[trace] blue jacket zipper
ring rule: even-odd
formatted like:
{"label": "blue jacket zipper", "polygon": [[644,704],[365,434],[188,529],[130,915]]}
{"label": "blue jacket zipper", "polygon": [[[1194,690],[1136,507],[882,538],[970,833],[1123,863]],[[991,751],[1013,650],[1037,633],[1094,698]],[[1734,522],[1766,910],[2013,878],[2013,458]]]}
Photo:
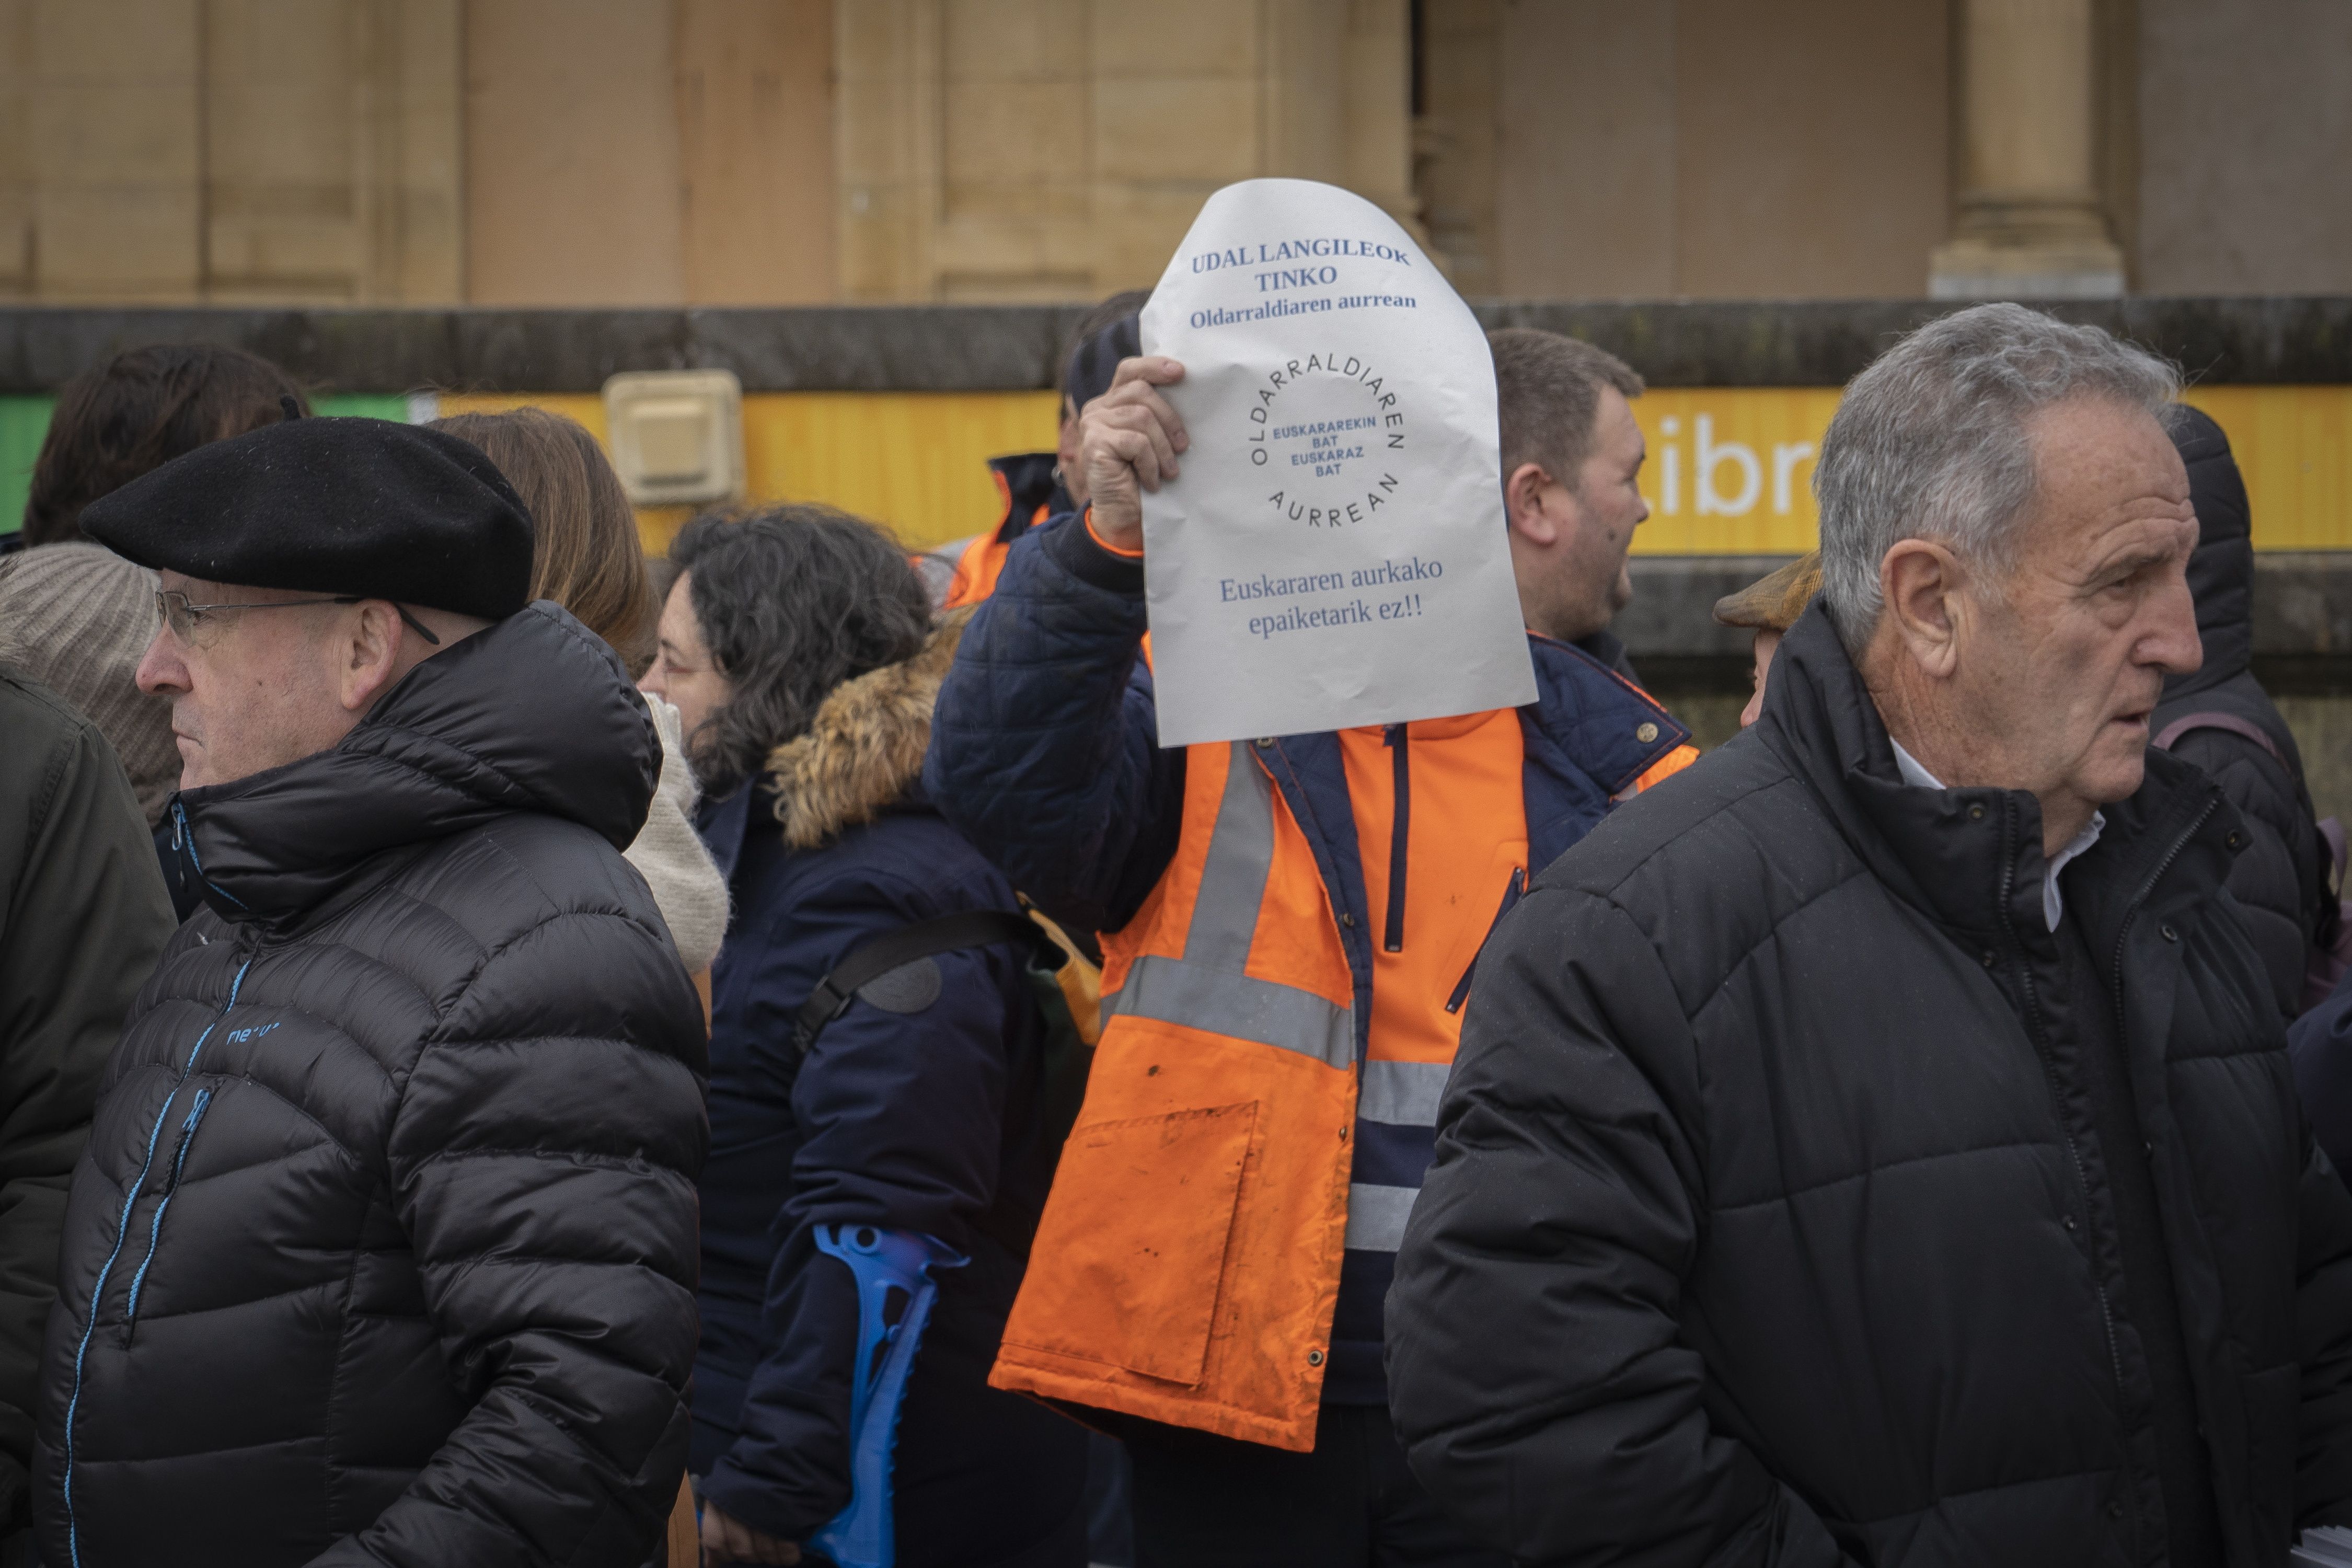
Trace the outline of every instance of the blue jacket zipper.
{"label": "blue jacket zipper", "polygon": [[129,1344],[135,1326],[138,1306],[143,1284],[155,1256],[164,1215],[179,1186],[193,1138],[214,1095],[209,1088],[198,1090],[188,1115],[183,1120],[178,1144],[161,1199],[152,1218],[150,1238],[146,1252],[134,1277],[127,1298],[123,1343]]}
{"label": "blue jacket zipper", "polygon": [[173,844],[175,850],[184,850],[190,864],[204,885],[241,909],[246,907],[240,900],[211,881],[205,872],[195,848],[192,831],[188,828],[184,806],[175,795],[172,803],[173,820]]}
{"label": "blue jacket zipper", "polygon": [[[75,1455],[74,1429],[89,1344],[93,1335],[106,1285],[126,1238],[131,1215],[152,1167],[158,1142],[179,1087],[184,1084],[210,1037],[236,1005],[239,990],[252,961],[249,957],[239,966],[221,1011],[197,1037],[167,1099],[159,1110],[151,1131],[140,1171],[128,1188],[118,1220],[117,1239],[93,1284],[75,1358],[73,1379],[64,1426],[65,1464],[61,1488],[68,1522],[69,1568],[81,1568],[79,1552],[79,1521],[74,1510],[73,1490]],[[184,1141],[178,1153],[184,1158]],[[174,825],[184,824],[184,815]]]}

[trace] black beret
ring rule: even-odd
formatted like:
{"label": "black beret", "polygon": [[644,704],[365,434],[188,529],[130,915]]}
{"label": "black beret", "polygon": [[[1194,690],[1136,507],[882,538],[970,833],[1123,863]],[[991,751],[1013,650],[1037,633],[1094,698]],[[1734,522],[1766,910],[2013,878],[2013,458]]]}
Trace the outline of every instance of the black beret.
{"label": "black beret", "polygon": [[90,503],[79,518],[84,533],[137,563],[213,583],[379,598],[495,620],[519,611],[528,600],[533,542],[532,520],[513,489],[479,447],[443,432],[365,416],[294,418],[192,450]]}

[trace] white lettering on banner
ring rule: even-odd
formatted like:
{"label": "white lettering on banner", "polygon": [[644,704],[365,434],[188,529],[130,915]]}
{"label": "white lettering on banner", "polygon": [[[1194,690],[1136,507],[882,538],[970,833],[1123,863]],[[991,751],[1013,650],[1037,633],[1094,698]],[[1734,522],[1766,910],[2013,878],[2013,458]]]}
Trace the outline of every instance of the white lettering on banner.
{"label": "white lettering on banner", "polygon": [[[1663,492],[1661,510],[1670,517],[1680,513],[1679,451],[1670,439],[1663,450],[1661,460]],[[1679,434],[1680,420],[1669,416],[1661,423],[1662,434],[1670,438]]]}
{"label": "white lettering on banner", "polygon": [[1536,695],[1501,513],[1493,362],[1477,321],[1394,221],[1359,195],[1312,182],[1267,178],[1227,187],[1209,198],[1141,315],[1142,348],[1184,363],[1185,378],[1164,391],[1192,436],[1180,476],[1142,499],[1159,739],[1166,746],[1402,721],[1520,705]]}
{"label": "white lettering on banner", "polygon": [[[1694,473],[1698,514],[1742,515],[1754,508],[1762,487],[1762,468],[1753,449],[1739,442],[1713,443],[1713,419],[1706,414],[1696,416],[1696,452]],[[1734,497],[1725,498],[1717,489],[1715,477],[1720,466],[1728,463],[1738,467],[1742,476],[1740,489]]]}
{"label": "white lettering on banner", "polygon": [[1791,512],[1793,506],[1791,479],[1796,464],[1814,454],[1814,447],[1811,442],[1775,443],[1772,449],[1773,477],[1773,510],[1777,515],[1785,516]]}
{"label": "white lettering on banner", "polygon": [[[1801,468],[1817,455],[1816,443],[1807,440],[1762,442],[1717,438],[1718,416],[1702,410],[1692,415],[1693,440],[1689,443],[1690,509],[1697,517],[1738,519],[1762,516],[1790,517],[1797,510]],[[1651,470],[1654,477],[1654,511],[1664,518],[1677,518],[1685,515],[1683,418],[1668,414],[1655,420],[1657,440],[1651,451]]]}

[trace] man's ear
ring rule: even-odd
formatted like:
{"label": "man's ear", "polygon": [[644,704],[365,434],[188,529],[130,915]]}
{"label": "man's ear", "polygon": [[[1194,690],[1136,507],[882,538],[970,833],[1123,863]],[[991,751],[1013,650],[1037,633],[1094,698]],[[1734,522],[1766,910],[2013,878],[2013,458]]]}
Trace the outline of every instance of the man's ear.
{"label": "man's ear", "polygon": [[1880,584],[1886,626],[1924,673],[1935,679],[1947,679],[1958,668],[1962,626],[1968,615],[1966,566],[1948,546],[1935,541],[1910,539],[1896,542],[1881,560]]}
{"label": "man's ear", "polygon": [[1534,545],[1547,547],[1559,542],[1562,530],[1559,522],[1546,511],[1542,503],[1543,492],[1555,482],[1540,464],[1526,463],[1512,470],[1504,486],[1507,521],[1511,530]]}
{"label": "man's ear", "polygon": [[363,713],[392,681],[398,669],[404,643],[409,634],[400,620],[396,607],[388,601],[370,599],[356,605],[338,633],[333,647],[340,704],[349,712]]}

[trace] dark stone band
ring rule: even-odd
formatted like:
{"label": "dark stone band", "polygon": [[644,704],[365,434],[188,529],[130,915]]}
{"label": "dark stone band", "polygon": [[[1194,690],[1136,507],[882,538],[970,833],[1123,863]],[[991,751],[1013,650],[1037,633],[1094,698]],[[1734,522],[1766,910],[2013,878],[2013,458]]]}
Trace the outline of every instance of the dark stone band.
{"label": "dark stone band", "polygon": [[[277,362],[325,392],[384,393],[414,391],[593,393],[616,370],[732,369],[748,391],[982,391],[1050,389],[1062,346],[1086,307],[1009,305],[678,310],[0,308],[0,394],[44,394],[118,350],[150,342],[214,342],[245,348]],[[1958,306],[1946,301],[1891,300],[1797,302],[1481,302],[1475,309],[1485,324],[1538,326],[1582,337],[1625,358],[1655,387],[1829,386],[1843,384],[1899,333]],[[2095,322],[2177,360],[2201,384],[2352,384],[2352,297],[2066,300],[2042,307],[2070,321]]]}

